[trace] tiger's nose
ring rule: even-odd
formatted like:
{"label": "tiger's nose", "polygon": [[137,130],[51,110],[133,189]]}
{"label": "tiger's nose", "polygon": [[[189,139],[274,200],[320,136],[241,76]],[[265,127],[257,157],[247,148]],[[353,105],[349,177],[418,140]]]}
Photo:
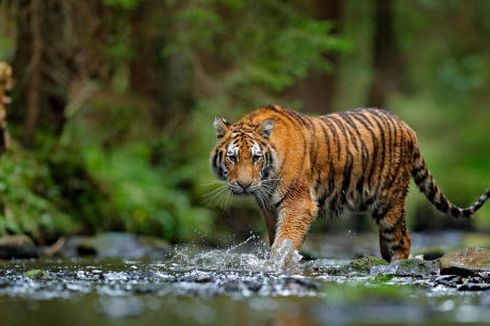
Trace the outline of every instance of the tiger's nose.
{"label": "tiger's nose", "polygon": [[244,190],[245,190],[250,186],[252,182],[251,180],[249,181],[243,181],[237,180],[237,184]]}

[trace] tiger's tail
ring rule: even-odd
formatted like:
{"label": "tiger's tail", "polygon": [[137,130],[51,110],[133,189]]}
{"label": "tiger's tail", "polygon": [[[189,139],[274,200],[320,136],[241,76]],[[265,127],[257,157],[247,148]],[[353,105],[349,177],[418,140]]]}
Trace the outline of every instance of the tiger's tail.
{"label": "tiger's tail", "polygon": [[420,190],[439,211],[446,213],[458,218],[463,217],[468,218],[484,205],[483,204],[490,198],[490,188],[485,191],[472,205],[466,208],[460,208],[449,201],[440,189],[433,178],[418,148],[414,150],[413,156],[412,177]]}

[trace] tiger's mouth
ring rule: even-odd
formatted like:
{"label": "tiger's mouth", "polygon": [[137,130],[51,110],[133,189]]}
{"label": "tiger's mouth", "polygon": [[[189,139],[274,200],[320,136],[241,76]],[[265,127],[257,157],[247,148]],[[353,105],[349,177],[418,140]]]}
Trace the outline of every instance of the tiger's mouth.
{"label": "tiger's mouth", "polygon": [[231,194],[235,196],[243,196],[250,195],[253,193],[245,191],[241,190],[239,191],[230,189]]}
{"label": "tiger's mouth", "polygon": [[239,185],[231,183],[229,183],[228,186],[229,190],[233,196],[234,195],[239,196],[252,195],[257,191],[257,187],[253,184],[248,185],[247,187],[243,187]]}

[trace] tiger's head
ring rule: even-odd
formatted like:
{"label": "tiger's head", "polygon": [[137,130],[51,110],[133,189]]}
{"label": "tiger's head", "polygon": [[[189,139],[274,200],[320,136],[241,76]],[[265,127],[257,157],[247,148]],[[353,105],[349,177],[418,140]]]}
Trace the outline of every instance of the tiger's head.
{"label": "tiger's head", "polygon": [[220,180],[226,181],[229,189],[234,195],[257,194],[262,190],[270,185],[269,181],[273,181],[274,173],[274,154],[270,144],[270,138],[274,124],[272,119],[266,119],[257,125],[240,122],[232,124],[220,117],[216,117],[214,121],[214,125],[217,134],[218,142],[211,155],[211,165],[214,172]]}

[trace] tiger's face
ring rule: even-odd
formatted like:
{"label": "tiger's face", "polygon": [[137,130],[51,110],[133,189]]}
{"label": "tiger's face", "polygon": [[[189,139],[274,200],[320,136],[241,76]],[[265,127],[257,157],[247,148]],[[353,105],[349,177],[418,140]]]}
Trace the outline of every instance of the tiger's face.
{"label": "tiger's face", "polygon": [[250,125],[242,123],[235,124],[231,124],[222,118],[218,117],[214,120],[214,126],[216,130],[218,139],[218,143],[212,153],[211,160],[212,168],[218,178],[226,182],[231,193],[237,195],[256,194],[268,186],[268,182],[272,179],[274,168],[274,160],[272,151],[269,144],[269,140],[273,127],[273,120],[267,119],[258,125]]}

